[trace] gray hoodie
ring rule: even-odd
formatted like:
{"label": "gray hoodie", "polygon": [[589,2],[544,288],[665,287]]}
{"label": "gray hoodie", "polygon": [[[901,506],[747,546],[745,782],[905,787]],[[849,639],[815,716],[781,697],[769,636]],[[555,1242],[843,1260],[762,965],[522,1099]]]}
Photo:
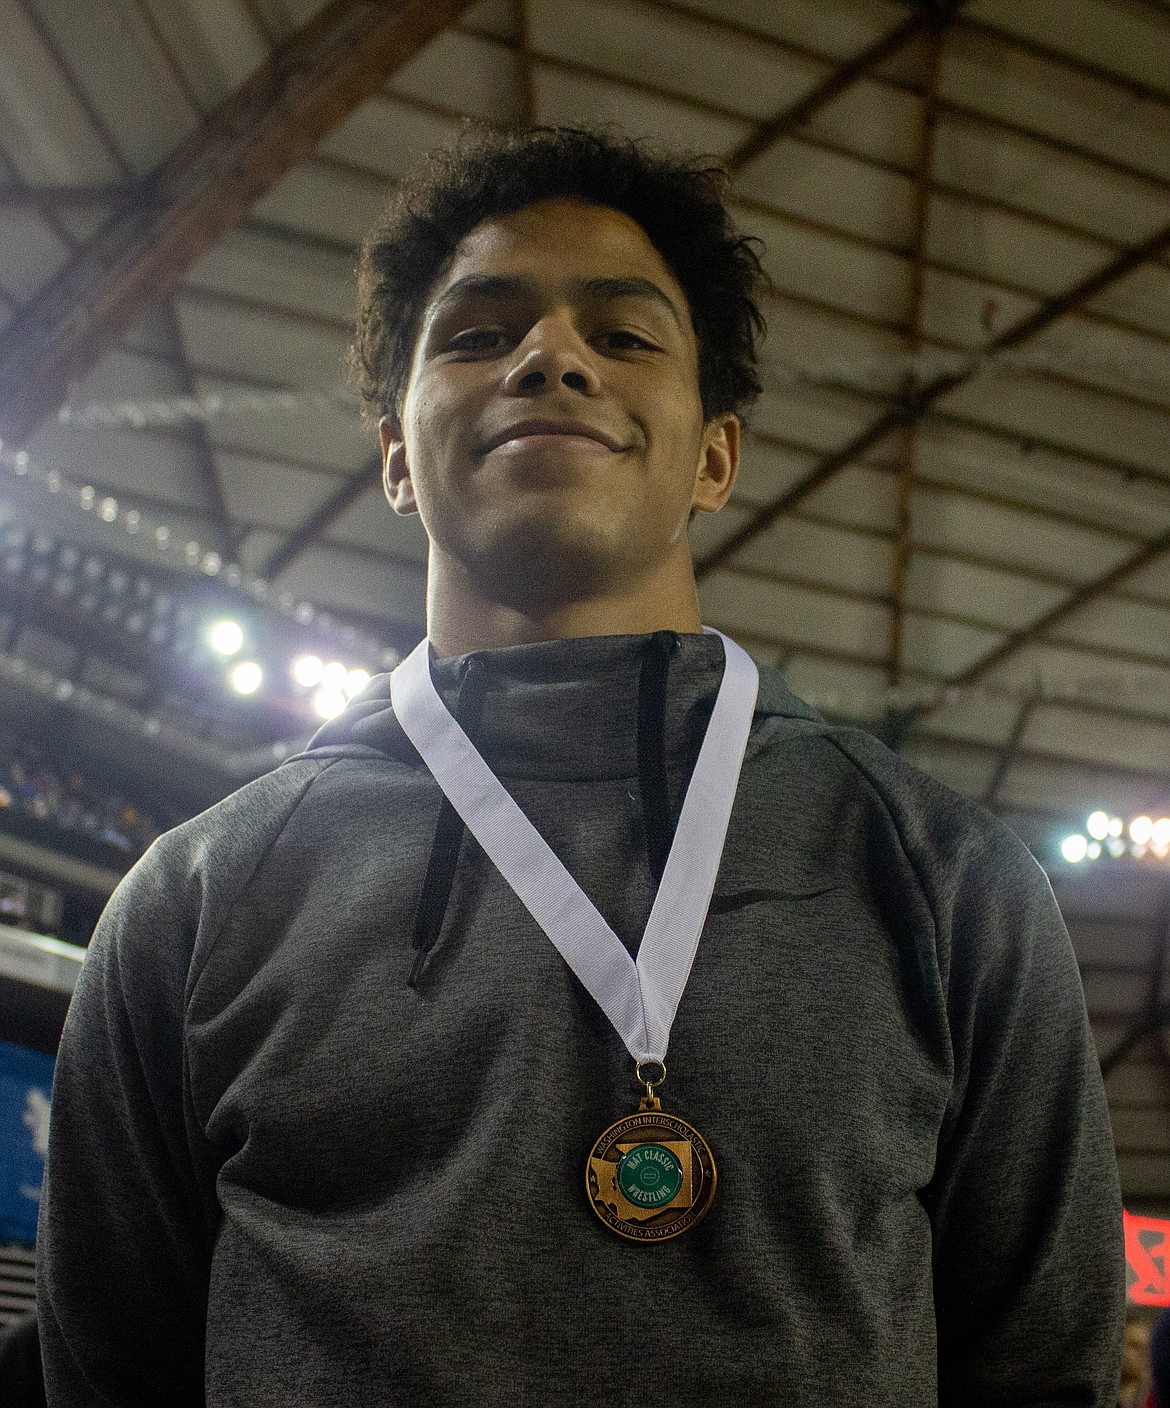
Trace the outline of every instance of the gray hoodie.
{"label": "gray hoodie", "polygon": [[[1125,1277],[1118,1183],[1107,1110],[1073,952],[1042,871],[1010,830],[858,731],[828,725],[766,669],[711,910],[672,1033],[663,1106],[693,1123],[713,1145],[720,1181],[707,1218],[679,1239],[643,1246],[613,1236],[585,1202],[584,1164],[596,1136],[637,1104],[630,1059],[614,1030],[449,808],[393,718],[385,675],[298,756],[157,841],[113,895],[85,962],[58,1059],[39,1248],[38,1297],[50,1404],[277,1406],[715,1404],[1113,1408],[1118,1380]],[[436,663],[435,680],[486,758],[621,938],[635,950],[720,680],[722,648],[713,637],[656,635],[545,642]]]}

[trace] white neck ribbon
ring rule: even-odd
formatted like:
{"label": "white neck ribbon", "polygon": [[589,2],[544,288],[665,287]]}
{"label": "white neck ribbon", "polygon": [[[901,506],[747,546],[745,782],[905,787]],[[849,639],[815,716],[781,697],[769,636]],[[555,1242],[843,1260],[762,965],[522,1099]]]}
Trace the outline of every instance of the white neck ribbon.
{"label": "white neck ribbon", "polygon": [[391,674],[391,699],[396,719],[473,836],[612,1023],[636,1061],[663,1060],[671,1027],[691,969],[715,884],[758,694],[758,670],[749,655],[721,632],[703,628],[723,640],[725,666],[713,713],[690,781],[663,876],[635,960],[494,773],[441,700],[429,668],[429,642],[425,638]]}

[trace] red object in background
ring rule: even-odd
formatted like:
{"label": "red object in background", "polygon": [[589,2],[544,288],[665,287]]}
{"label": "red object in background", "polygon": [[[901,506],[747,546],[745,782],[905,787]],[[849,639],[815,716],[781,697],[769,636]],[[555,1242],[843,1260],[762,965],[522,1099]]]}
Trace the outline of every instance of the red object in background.
{"label": "red object in background", "polygon": [[1170,1306],[1170,1286],[1167,1275],[1167,1263],[1170,1250],[1170,1220],[1132,1215],[1123,1209],[1125,1249],[1128,1269],[1136,1279],[1132,1280],[1127,1289],[1127,1299],[1132,1304]]}

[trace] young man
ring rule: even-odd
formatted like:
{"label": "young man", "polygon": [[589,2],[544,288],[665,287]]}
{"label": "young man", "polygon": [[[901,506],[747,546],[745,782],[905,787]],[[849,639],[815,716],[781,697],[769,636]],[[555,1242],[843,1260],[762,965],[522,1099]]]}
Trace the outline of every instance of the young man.
{"label": "young man", "polygon": [[112,899],[87,958],[60,1055],[41,1234],[39,1301],[50,1404],[380,1405],[716,1403],[1114,1407],[1125,1289],[1119,1196],[1108,1117],[1073,954],[1043,875],[1013,834],[858,731],[830,726],[730,643],[702,631],[685,527],[727,501],[737,469],[741,417],[755,393],[757,261],[729,224],[716,176],[608,136],[544,130],[463,143],[407,187],[363,253],[358,359],[383,444],[386,492],[398,513],[419,512],[429,537],[428,643],[318,734],[308,751],[157,842]]}

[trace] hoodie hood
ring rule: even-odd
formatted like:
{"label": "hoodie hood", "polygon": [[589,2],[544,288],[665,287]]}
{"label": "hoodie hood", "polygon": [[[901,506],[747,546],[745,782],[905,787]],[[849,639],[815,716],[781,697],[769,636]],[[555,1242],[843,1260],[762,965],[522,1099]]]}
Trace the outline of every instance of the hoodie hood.
{"label": "hoodie hood", "polygon": [[[487,762],[501,776],[564,778],[635,776],[639,775],[639,715],[643,713],[644,665],[651,642],[670,639],[669,681],[662,689],[662,731],[668,757],[694,761],[710,718],[723,669],[723,646],[716,636],[661,631],[652,635],[622,635],[565,639],[485,650],[431,661],[432,678],[445,704],[454,714],[461,685],[474,660],[482,666],[484,677],[483,709],[473,740]],[[360,756],[367,751],[395,757],[419,768],[423,764],[394,717],[390,699],[390,675],[377,675],[341,715],[319,728],[304,752],[315,757]],[[762,667],[755,718],[780,717],[822,724],[819,713],[790,692],[777,670]]]}
{"label": "hoodie hood", "polygon": [[[649,869],[656,884],[662,878],[685,794],[714,706],[724,667],[723,643],[711,635],[662,631],[649,635],[572,638],[482,651],[431,662],[432,676],[441,698],[495,773],[502,778],[536,778],[549,781],[637,777]],[[340,716],[317,732],[306,752],[317,757],[394,756],[415,767],[425,766],[395,719],[390,699],[390,676],[378,676]],[[440,803],[424,881],[415,912],[410,986],[417,987],[441,933],[464,840],[465,824],[445,795]],[[790,693],[774,671],[762,671],[756,712],[819,721],[819,716]],[[754,727],[747,754],[759,745],[760,730]]]}

